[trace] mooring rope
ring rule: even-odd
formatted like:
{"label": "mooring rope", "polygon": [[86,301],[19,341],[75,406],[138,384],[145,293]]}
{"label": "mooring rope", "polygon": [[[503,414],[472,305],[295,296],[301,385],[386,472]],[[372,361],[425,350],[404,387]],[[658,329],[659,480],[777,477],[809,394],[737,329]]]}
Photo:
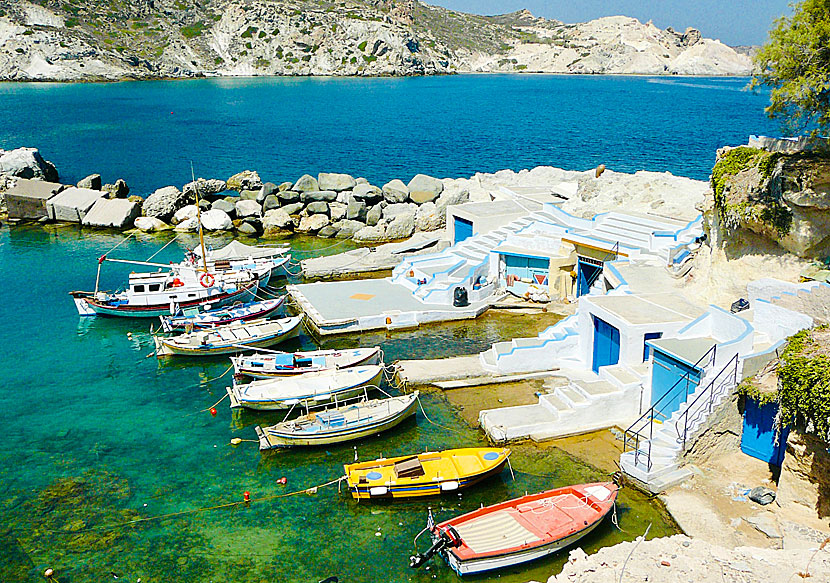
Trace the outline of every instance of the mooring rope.
{"label": "mooring rope", "polygon": [[305,493],[310,495],[315,494],[321,488],[340,483],[345,480],[348,476],[341,476],[333,480],[314,486],[286,493],[267,496],[238,501],[224,503],[211,506],[174,512],[155,516],[141,518],[123,522],[104,525],[91,526],[82,530],[71,532],[63,529],[51,531],[52,534],[77,534],[100,530],[111,530],[143,523],[173,518],[227,508],[237,507],[254,503],[285,498]]}
{"label": "mooring rope", "polygon": [[459,435],[464,435],[464,433],[460,431],[454,429],[450,427],[445,426],[431,420],[426,413],[423,406],[419,395],[417,399],[420,409],[425,419],[430,423],[436,426],[449,431],[455,433]]}

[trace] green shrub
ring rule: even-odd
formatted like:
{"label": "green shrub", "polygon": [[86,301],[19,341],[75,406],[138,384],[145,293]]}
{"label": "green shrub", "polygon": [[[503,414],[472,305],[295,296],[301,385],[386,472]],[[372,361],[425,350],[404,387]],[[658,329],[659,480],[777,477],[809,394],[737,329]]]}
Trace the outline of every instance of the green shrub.
{"label": "green shrub", "polygon": [[377,57],[374,55],[363,55],[363,58],[366,63],[371,63],[377,60]]}
{"label": "green shrub", "polygon": [[363,41],[358,45],[358,49],[362,52],[365,51],[367,45],[367,41]]}
{"label": "green shrub", "polygon": [[813,329],[804,330],[790,337],[788,343],[781,356],[778,374],[781,387],[779,401],[781,406],[782,424],[794,424],[810,431],[824,440],[830,439],[830,357],[828,357],[828,327],[824,325]]}
{"label": "green shrub", "polygon": [[224,59],[222,57],[218,56],[216,58],[215,56],[214,63],[217,65],[224,63]]}
{"label": "green shrub", "polygon": [[205,28],[206,28],[204,22],[199,21],[191,25],[182,27],[180,31],[182,35],[186,38],[194,38],[200,36]]}
{"label": "green shrub", "polygon": [[254,34],[258,31],[257,27],[251,26],[249,26],[246,30],[241,33],[241,38],[252,38]]}

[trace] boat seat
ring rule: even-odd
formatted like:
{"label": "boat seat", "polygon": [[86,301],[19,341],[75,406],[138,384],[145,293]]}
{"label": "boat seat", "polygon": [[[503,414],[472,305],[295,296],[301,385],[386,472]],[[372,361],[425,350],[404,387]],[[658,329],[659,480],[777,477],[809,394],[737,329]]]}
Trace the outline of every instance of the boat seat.
{"label": "boat seat", "polygon": [[395,463],[394,468],[396,478],[408,478],[419,477],[425,475],[425,471],[420,461],[417,457],[412,457]]}

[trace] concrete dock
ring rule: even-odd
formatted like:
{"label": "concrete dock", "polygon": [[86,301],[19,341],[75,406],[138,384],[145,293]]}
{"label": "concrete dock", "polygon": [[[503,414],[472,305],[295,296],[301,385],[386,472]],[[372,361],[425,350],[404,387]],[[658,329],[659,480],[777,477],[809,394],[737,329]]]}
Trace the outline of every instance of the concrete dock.
{"label": "concrete dock", "polygon": [[405,360],[396,363],[396,375],[397,381],[411,387],[426,385],[433,385],[443,389],[449,389],[469,387],[490,384],[513,382],[535,378],[544,378],[557,375],[556,370],[533,373],[511,374],[495,374],[484,369],[481,364],[479,354],[474,355],[455,357],[443,359]]}

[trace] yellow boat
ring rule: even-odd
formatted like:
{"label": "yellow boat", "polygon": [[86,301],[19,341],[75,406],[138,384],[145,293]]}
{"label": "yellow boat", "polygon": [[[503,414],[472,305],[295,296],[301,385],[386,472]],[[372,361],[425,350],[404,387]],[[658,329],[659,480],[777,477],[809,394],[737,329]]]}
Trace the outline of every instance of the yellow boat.
{"label": "yellow boat", "polygon": [[470,486],[489,476],[499,473],[507,461],[511,450],[504,448],[461,448],[436,452],[429,452],[413,455],[348,464],[344,466],[349,487],[353,497],[357,499],[402,498],[434,495],[457,490]]}

